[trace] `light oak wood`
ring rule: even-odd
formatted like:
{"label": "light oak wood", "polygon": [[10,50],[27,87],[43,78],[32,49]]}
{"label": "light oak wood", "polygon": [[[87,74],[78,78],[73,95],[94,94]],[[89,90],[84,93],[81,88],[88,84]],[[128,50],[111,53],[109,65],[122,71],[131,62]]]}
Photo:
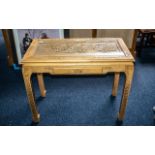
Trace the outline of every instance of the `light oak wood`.
{"label": "light oak wood", "polygon": [[37,74],[37,77],[40,91],[42,97],[46,97],[46,92],[43,78],[43,74]]}
{"label": "light oak wood", "polygon": [[125,72],[125,79],[126,77],[124,85],[122,98],[119,112],[118,117],[118,118],[121,122],[124,118],[125,111],[127,104],[129,94],[131,87],[131,86],[133,75],[134,70],[132,66],[127,66]]}
{"label": "light oak wood", "polygon": [[35,101],[35,98],[32,86],[31,79],[32,71],[30,69],[26,68],[22,68],[22,71],[25,85],[28,98],[30,107],[32,114],[32,118],[34,122],[39,122],[40,118],[40,114],[38,113]]}
{"label": "light oak wood", "polygon": [[135,50],[136,46],[137,30],[133,29],[98,29],[97,32],[97,37],[112,37],[116,38],[119,37],[123,39],[130,51],[133,56],[135,57],[136,52]]}
{"label": "light oak wood", "polygon": [[82,39],[35,39],[32,43],[25,55],[21,63],[22,64],[22,68],[27,94],[29,101],[33,117],[33,121],[38,122],[39,120],[39,114],[37,110],[33,93],[30,79],[33,72],[39,75],[39,82],[41,93],[44,97],[44,90],[45,90],[43,82],[42,73],[48,73],[54,75],[98,75],[110,73],[110,72],[115,73],[114,84],[113,88],[112,95],[116,96],[118,86],[119,78],[119,73],[123,72],[126,76],[123,95],[122,96],[122,101],[120,105],[120,109],[118,117],[119,120],[123,120],[127,103],[127,99],[129,94],[132,78],[134,67],[134,59],[130,52],[125,44],[122,39],[118,38],[100,38],[96,39],[92,38]]}
{"label": "light oak wood", "polygon": [[[136,46],[137,32],[139,32],[135,29],[70,29],[70,37],[73,38],[91,38],[89,37],[96,38],[103,38],[107,37],[114,38],[118,38],[118,37],[123,39],[130,51],[133,56],[136,57]],[[153,29],[152,30],[153,32]]]}
{"label": "light oak wood", "polygon": [[117,92],[119,83],[120,73],[115,73],[114,76],[114,80],[112,92],[112,96],[117,96]]}

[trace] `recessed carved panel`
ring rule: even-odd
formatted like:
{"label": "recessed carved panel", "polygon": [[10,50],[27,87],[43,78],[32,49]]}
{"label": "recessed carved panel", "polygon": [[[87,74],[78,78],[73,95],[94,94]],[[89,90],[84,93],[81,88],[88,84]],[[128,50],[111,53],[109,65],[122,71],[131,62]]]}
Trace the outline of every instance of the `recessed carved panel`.
{"label": "recessed carved panel", "polygon": [[133,58],[128,49],[124,43],[122,39],[118,38],[91,38],[89,39],[42,39],[34,40],[31,45],[24,57],[22,63],[25,62],[85,62],[89,62],[109,60],[114,61],[120,60],[124,60],[133,61]]}
{"label": "recessed carved panel", "polygon": [[79,41],[65,40],[67,41],[62,40],[58,41],[59,40],[49,40],[51,41],[45,40],[41,40],[39,41],[37,46],[35,55],[45,56],[46,55],[68,55],[72,54],[73,55],[83,55],[90,56],[88,55],[97,56],[125,56],[125,54],[120,47],[119,42],[118,44],[117,40],[108,41],[104,40],[99,40],[93,39],[91,40],[77,40]]}

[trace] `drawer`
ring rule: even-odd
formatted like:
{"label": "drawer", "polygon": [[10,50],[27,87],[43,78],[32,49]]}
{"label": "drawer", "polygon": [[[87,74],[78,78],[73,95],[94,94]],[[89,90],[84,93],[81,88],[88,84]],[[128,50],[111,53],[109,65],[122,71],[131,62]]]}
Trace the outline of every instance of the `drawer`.
{"label": "drawer", "polygon": [[70,75],[75,75],[73,74],[77,75],[84,74],[82,75],[87,74],[85,75],[90,74],[101,74],[102,72],[102,67],[91,67],[93,68],[89,67],[85,68],[87,67],[73,68],[69,67],[71,68],[64,67],[62,68],[53,68],[53,73],[55,74]]}

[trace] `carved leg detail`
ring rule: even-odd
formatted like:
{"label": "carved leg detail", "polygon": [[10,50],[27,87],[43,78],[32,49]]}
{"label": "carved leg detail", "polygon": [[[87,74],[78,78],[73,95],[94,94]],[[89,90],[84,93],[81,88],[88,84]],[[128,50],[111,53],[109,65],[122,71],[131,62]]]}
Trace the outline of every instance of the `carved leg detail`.
{"label": "carved leg detail", "polygon": [[114,79],[112,92],[112,96],[117,96],[117,93],[119,82],[120,73],[115,73],[114,75]]}
{"label": "carved leg detail", "polygon": [[132,80],[134,70],[133,66],[130,66],[126,67],[126,69],[125,75],[126,75],[124,86],[122,97],[120,108],[118,118],[119,121],[123,121],[124,117],[127,104],[128,98],[130,91]]}
{"label": "carved leg detail", "polygon": [[28,98],[30,107],[32,114],[32,118],[34,122],[39,122],[40,118],[40,116],[37,110],[37,109],[35,101],[32,87],[31,80],[31,72],[28,72],[30,71],[23,68],[22,70],[23,74],[24,81],[25,85]]}
{"label": "carved leg detail", "polygon": [[43,78],[43,74],[37,74],[37,77],[40,91],[42,97],[46,97],[46,92]]}

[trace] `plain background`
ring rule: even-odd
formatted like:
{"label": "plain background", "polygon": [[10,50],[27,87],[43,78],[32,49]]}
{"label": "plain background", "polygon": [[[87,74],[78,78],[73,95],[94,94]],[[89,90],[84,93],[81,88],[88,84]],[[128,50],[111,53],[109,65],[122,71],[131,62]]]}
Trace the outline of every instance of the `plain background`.
{"label": "plain background", "polygon": [[[11,0],[0,1],[0,29],[27,29],[25,28],[33,29],[72,29],[70,28],[102,29],[122,28],[133,29],[137,28],[150,29],[155,28],[155,20],[154,1],[152,0],[143,1],[127,0],[94,0],[90,1],[86,0],[54,0],[35,1],[29,0],[25,1]],[[117,154],[121,155],[128,154],[154,154],[154,148],[155,132],[154,127],[125,127],[120,127],[0,127],[0,154],[7,155],[21,155],[37,154],[70,155],[84,155]]]}

